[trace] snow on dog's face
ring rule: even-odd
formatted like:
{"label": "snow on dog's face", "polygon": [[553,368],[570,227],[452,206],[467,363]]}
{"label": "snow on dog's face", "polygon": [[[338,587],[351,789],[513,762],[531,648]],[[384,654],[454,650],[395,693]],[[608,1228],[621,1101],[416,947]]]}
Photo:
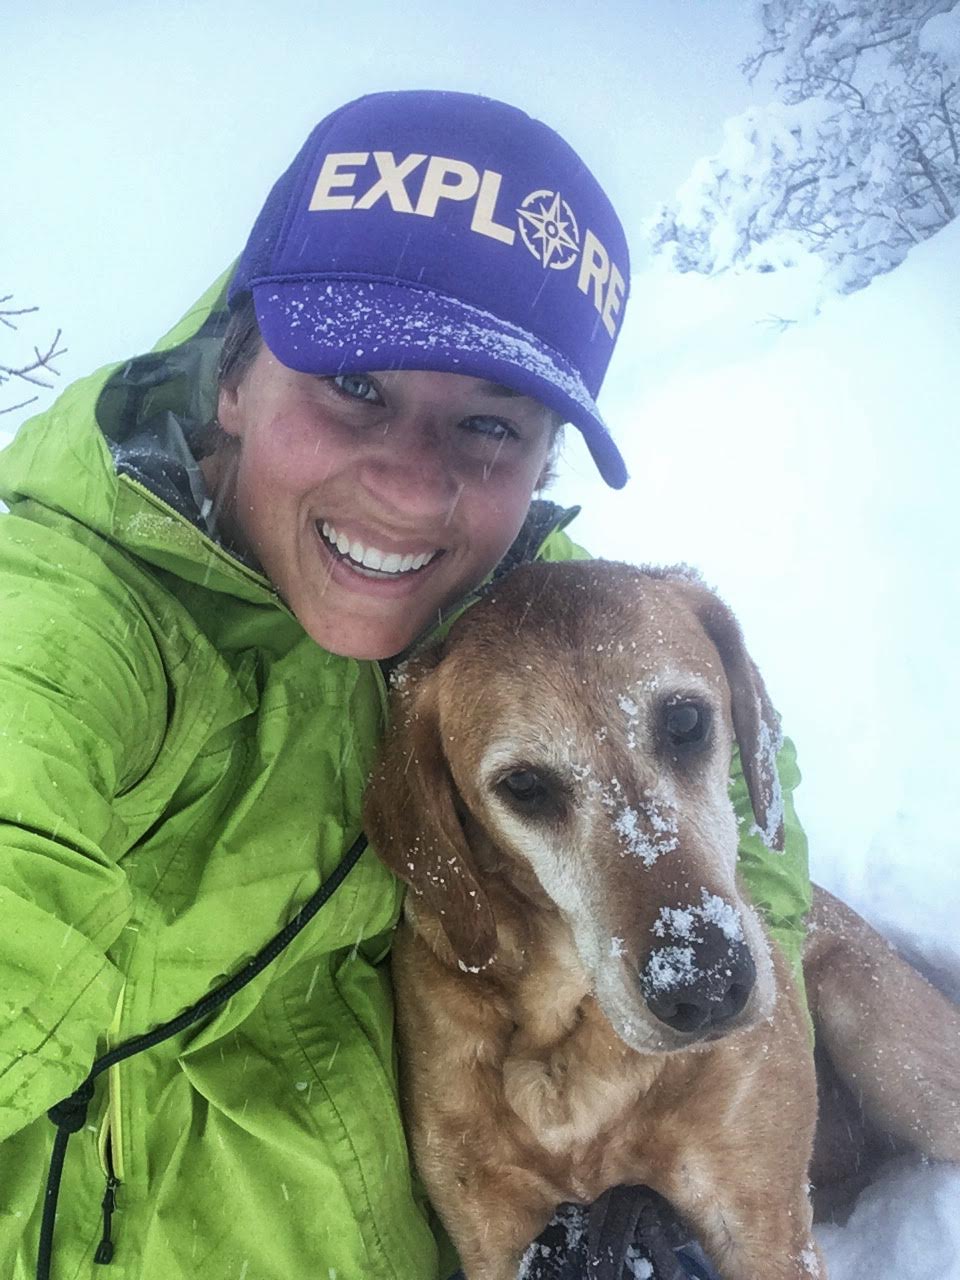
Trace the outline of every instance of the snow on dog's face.
{"label": "snow on dog's face", "polygon": [[414,890],[417,915],[434,912],[461,968],[474,971],[496,963],[496,922],[464,830],[464,817],[481,829],[536,907],[544,896],[560,912],[596,999],[619,1036],[638,1051],[660,1052],[718,1036],[769,1013],[774,995],[770,957],[759,921],[739,890],[736,877],[737,825],[727,794],[731,755],[737,735],[759,828],[782,845],[775,765],[776,721],[731,613],[691,575],[665,575],[600,561],[519,569],[455,625],[439,656],[414,666],[368,802],[368,830],[381,856]]}

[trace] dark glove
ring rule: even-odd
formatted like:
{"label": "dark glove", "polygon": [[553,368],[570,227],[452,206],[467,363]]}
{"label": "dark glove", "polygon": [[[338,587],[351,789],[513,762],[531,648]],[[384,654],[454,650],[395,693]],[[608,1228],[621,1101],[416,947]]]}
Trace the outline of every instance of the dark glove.
{"label": "dark glove", "polygon": [[518,1280],[629,1280],[644,1275],[649,1280],[716,1280],[696,1245],[669,1203],[649,1188],[641,1186],[614,1186],[589,1207],[568,1204],[560,1206],[551,1222],[525,1254]]}

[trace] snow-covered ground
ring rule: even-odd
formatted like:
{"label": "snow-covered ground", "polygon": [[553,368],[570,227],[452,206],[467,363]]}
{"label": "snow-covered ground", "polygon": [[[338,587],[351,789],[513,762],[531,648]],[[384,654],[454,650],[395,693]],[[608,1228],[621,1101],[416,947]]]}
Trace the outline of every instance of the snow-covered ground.
{"label": "snow-covered ground", "polygon": [[[816,312],[822,289],[814,262],[766,275],[679,276],[653,267],[634,278],[632,307],[603,408],[626,449],[633,479],[622,497],[612,497],[591,477],[589,460],[573,440],[558,496],[585,504],[574,531],[597,553],[632,561],[694,562],[735,609],[789,733],[797,744],[805,779],[796,800],[810,838],[812,874],[888,934],[952,996],[960,1001],[960,791],[956,779],[960,693],[956,636],[960,625],[958,388],[960,231],[960,221],[913,250],[904,264],[858,294],[831,298]],[[821,1231],[832,1280],[894,1275],[900,1280],[960,1280],[960,1169],[923,1167],[916,1161],[899,1164],[863,1195],[847,1225]]]}

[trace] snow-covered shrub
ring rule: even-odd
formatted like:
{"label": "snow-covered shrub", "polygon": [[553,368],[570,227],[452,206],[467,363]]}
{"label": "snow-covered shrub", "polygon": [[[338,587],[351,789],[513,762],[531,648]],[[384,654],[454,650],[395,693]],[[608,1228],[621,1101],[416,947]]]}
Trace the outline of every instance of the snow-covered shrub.
{"label": "snow-covered shrub", "polygon": [[855,0],[842,6],[810,0],[771,0],[758,6],[765,33],[761,47],[742,67],[751,79],[767,66],[775,67],[777,100],[727,121],[720,152],[699,162],[674,199],[657,210],[647,228],[654,250],[667,254],[677,270],[712,273],[732,267],[773,271],[782,255],[820,254],[837,288],[849,292],[900,263],[909,248],[950,222],[960,208],[960,0]]}

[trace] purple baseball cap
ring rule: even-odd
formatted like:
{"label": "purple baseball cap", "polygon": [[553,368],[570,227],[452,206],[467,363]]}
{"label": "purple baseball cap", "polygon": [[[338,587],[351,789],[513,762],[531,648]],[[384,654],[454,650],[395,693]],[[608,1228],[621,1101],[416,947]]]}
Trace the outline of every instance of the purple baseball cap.
{"label": "purple baseball cap", "polygon": [[283,364],[297,371],[323,375],[401,368],[460,373],[495,381],[545,404],[580,429],[604,480],[617,489],[627,482],[626,466],[595,404],[620,326],[629,287],[629,258],[623,229],[606,195],[580,158],[554,131],[514,107],[484,97],[453,92],[407,91],[369,95],[347,104],[319,123],[268,197],[235,270],[227,296],[231,307],[251,293],[264,342]]}

